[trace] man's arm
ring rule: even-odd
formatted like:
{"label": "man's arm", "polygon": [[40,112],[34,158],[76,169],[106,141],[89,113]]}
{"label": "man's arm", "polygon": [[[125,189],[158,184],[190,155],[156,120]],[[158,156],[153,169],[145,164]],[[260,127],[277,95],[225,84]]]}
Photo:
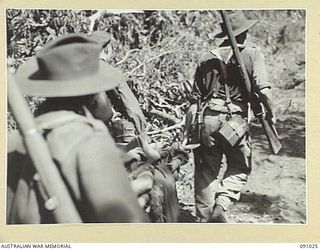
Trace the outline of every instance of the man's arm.
{"label": "man's arm", "polygon": [[146,119],[143,113],[139,103],[135,96],[128,85],[124,79],[123,79],[118,88],[118,91],[122,101],[125,107],[125,109],[128,115],[133,121],[139,135],[140,134],[146,129]]}
{"label": "man's arm", "polygon": [[264,88],[259,91],[259,95],[260,99],[264,106],[266,110],[266,119],[272,121],[273,125],[274,124],[276,123],[276,119],[275,115],[273,111],[274,110],[273,107],[272,96],[271,89],[269,88]]}
{"label": "man's arm", "polygon": [[254,89],[257,94],[258,94],[260,99],[266,110],[266,118],[274,123],[275,123],[275,118],[273,110],[273,104],[271,87],[271,83],[269,82],[266,68],[264,55],[257,49],[255,51],[253,65],[253,79]]}

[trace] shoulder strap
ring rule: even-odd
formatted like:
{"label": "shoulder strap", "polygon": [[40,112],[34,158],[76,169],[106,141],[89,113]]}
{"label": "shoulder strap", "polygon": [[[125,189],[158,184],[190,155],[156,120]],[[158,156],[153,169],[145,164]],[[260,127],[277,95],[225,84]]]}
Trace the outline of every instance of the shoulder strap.
{"label": "shoulder strap", "polygon": [[223,61],[219,60],[220,66],[221,66],[221,70],[223,78],[224,86],[225,90],[226,100],[225,98],[227,109],[228,107],[229,115],[232,116],[232,112],[230,106],[232,103],[230,95],[230,88],[228,84],[227,85],[228,79],[226,65]]}
{"label": "shoulder strap", "polygon": [[88,124],[94,128],[96,130],[103,130],[103,131],[107,129],[103,122],[94,118],[93,116],[87,108],[87,107],[83,106],[83,108],[85,116],[74,113],[76,112],[68,111],[59,111],[53,116],[48,119],[42,119],[37,123],[39,130],[48,132],[55,128],[60,127],[71,122],[80,121],[84,123]]}
{"label": "shoulder strap", "polygon": [[224,62],[220,60],[219,61],[220,65],[223,79],[225,91],[226,96],[226,100],[227,106],[230,102],[231,103],[230,93],[230,89],[228,85],[227,86],[228,79],[226,66]]}
{"label": "shoulder strap", "polygon": [[203,101],[207,101],[213,94],[217,94],[217,93],[219,89],[218,86],[217,88],[220,79],[220,75],[218,75],[214,82],[211,84],[210,85],[210,90],[208,94],[203,98]]}
{"label": "shoulder strap", "polygon": [[[210,91],[209,92],[203,99],[203,101],[207,101],[211,96],[217,94],[219,90],[218,84],[221,77],[220,73],[215,80],[215,81],[211,83],[209,87]],[[218,60],[221,65],[222,63],[223,65],[221,56],[218,54],[216,50],[210,50],[210,53],[215,56],[217,60]]]}

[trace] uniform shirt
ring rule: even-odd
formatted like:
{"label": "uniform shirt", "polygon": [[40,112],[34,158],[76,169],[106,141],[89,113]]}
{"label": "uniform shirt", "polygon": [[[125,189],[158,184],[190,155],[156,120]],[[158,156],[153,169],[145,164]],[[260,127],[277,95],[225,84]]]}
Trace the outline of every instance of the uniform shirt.
{"label": "uniform shirt", "polygon": [[[56,111],[40,115],[36,120],[39,126],[46,128],[45,133],[47,142],[53,159],[57,166],[84,223],[85,222],[146,222],[145,216],[138,203],[137,199],[130,186],[126,172],[120,157],[120,153],[103,123],[97,120],[91,119],[78,115],[71,111]],[[40,194],[41,186],[34,180],[35,170],[24,148],[20,134],[16,133],[9,136],[8,141],[8,192],[7,201],[8,223],[18,224],[43,223],[54,223],[53,219],[50,213],[44,209],[43,202]]]}
{"label": "uniform shirt", "polygon": [[[138,135],[145,131],[146,127],[146,119],[141,108],[139,103],[137,99],[133,93],[125,80],[126,79],[122,79],[117,88],[117,92],[119,95],[121,99],[121,101],[123,105],[124,110],[129,117],[133,122],[137,131]],[[100,59],[106,62],[106,60],[104,57],[100,57]],[[119,107],[120,112],[122,109],[122,107]],[[111,99],[113,99],[112,96],[112,92],[111,95]]]}
{"label": "uniform shirt", "polygon": [[143,113],[139,103],[135,96],[128,85],[125,80],[123,80],[118,87],[118,92],[121,98],[125,108],[126,112],[130,118],[131,118],[135,125],[138,134],[141,134],[146,128],[146,119]]}
{"label": "uniform shirt", "polygon": [[[225,90],[222,71],[219,60],[225,63],[221,56],[222,52],[225,48],[222,47],[204,56],[201,60],[197,67],[195,75],[195,86],[194,84],[195,91],[199,89],[202,99],[209,94],[211,89],[214,89],[213,94],[215,98],[225,99]],[[257,91],[271,86],[268,80],[266,68],[263,54],[256,47],[241,47],[240,52],[241,56],[248,73],[253,91]],[[227,84],[229,87],[231,100],[242,102],[244,93],[246,93],[244,82],[241,81],[241,77],[238,70],[238,67],[235,62],[234,54],[227,62],[226,65]],[[232,48],[226,48],[230,52]]]}

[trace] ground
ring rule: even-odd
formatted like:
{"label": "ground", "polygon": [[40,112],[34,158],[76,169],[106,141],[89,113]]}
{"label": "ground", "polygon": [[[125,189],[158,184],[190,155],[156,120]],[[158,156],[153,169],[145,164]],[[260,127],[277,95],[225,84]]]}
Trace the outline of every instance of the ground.
{"label": "ground", "polygon": [[[295,112],[292,108],[289,113],[286,108],[281,113],[277,125],[283,147],[278,155],[272,155],[262,130],[260,126],[256,125],[251,127],[253,135],[253,170],[238,202],[235,203],[227,213],[229,223],[291,223],[298,224],[307,222],[306,179],[305,140],[305,117],[304,112]],[[180,175],[181,179],[177,183],[178,195],[180,203],[180,222],[195,222],[195,211],[193,193],[193,164],[189,163],[182,167]],[[286,91],[286,98],[279,98],[278,102],[279,106],[285,100],[295,100],[295,104],[299,103],[299,89],[291,92]],[[302,90],[300,94],[304,95]]]}

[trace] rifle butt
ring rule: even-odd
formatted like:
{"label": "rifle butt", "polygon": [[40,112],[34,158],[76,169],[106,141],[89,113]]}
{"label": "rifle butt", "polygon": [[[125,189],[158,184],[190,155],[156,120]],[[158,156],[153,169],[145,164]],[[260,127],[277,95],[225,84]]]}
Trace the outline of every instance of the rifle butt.
{"label": "rifle butt", "polygon": [[262,125],[268,140],[268,142],[273,154],[277,155],[281,149],[282,147],[282,145],[280,141],[273,125],[268,121],[262,117],[260,117],[259,120]]}

